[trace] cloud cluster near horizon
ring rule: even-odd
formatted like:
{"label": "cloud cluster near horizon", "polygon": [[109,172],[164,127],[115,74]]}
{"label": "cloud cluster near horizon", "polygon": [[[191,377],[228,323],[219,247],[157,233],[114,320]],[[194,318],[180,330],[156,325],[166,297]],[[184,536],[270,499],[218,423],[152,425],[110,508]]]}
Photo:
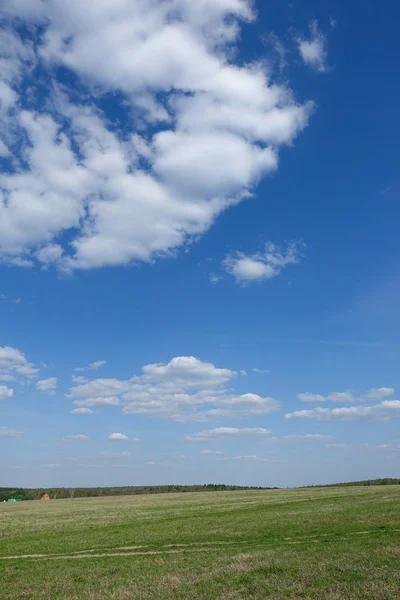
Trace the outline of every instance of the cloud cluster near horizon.
{"label": "cloud cluster near horizon", "polygon": [[72,386],[68,395],[76,407],[72,412],[86,414],[94,408],[117,407],[121,406],[124,414],[143,415],[181,422],[190,421],[198,422],[207,421],[216,421],[226,418],[238,419],[248,417],[264,416],[279,411],[280,403],[272,397],[263,397],[255,393],[236,394],[226,387],[238,376],[237,372],[229,369],[216,367],[211,363],[204,362],[195,357],[175,357],[168,364],[160,363],[145,365],[142,369],[142,374],[125,380],[111,378],[87,380]]}

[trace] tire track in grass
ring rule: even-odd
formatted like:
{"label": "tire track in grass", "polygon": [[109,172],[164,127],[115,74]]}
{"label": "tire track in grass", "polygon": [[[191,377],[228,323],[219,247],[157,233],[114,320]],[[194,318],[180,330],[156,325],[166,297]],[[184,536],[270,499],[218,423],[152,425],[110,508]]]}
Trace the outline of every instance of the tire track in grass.
{"label": "tire track in grass", "polygon": [[[89,549],[82,551],[71,552],[66,554],[32,554],[20,555],[0,556],[0,560],[27,559],[50,559],[54,560],[66,558],[86,558],[95,557],[114,556],[155,554],[179,552],[190,551],[197,551],[216,550],[222,546],[233,547],[239,544],[248,544],[247,540],[240,542],[209,542],[182,544],[168,544],[163,546],[158,550],[143,550],[150,546],[130,546],[118,547],[107,552],[99,552],[99,548],[93,549]],[[120,552],[112,552],[117,549]]]}
{"label": "tire track in grass", "polygon": [[[127,546],[115,548],[116,552],[111,549],[107,552],[99,552],[99,548],[60,554],[32,554],[20,555],[0,556],[0,560],[17,560],[26,559],[47,560],[80,559],[125,556],[142,556],[149,555],[174,554],[189,552],[207,552],[216,551],[224,547],[228,549],[233,549],[239,546],[261,547],[268,546],[275,543],[282,543],[287,545],[320,543],[320,538],[327,538],[332,537],[326,541],[338,541],[348,539],[348,536],[379,534],[385,534],[390,532],[379,530],[371,531],[362,531],[348,532],[345,537],[341,536],[337,536],[327,533],[304,536],[289,537],[281,539],[274,539],[269,542],[257,543],[246,541],[194,542],[186,544],[167,544],[155,550],[151,550],[149,546]],[[400,531],[396,529],[395,532]]]}
{"label": "tire track in grass", "polygon": [[25,558],[40,560],[86,559],[91,558],[116,557],[119,556],[138,556],[170,554],[178,554],[188,552],[209,552],[219,550],[221,547],[201,547],[197,548],[188,548],[157,550],[140,551],[118,552],[83,554],[51,555],[33,555],[11,556],[6,556],[0,557],[0,560],[27,559]]}

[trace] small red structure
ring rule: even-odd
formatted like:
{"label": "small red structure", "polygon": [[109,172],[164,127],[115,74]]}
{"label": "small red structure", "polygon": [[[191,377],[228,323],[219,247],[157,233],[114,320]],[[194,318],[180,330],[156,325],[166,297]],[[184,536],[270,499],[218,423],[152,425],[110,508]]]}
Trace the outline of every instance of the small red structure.
{"label": "small red structure", "polygon": [[49,497],[48,493],[44,492],[40,495],[40,499],[41,501],[44,500],[50,500],[50,495]]}

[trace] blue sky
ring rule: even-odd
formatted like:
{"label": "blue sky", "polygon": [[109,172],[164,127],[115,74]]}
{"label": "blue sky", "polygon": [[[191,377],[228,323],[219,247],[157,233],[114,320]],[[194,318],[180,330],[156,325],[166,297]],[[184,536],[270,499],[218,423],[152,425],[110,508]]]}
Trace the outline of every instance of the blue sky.
{"label": "blue sky", "polygon": [[244,0],[144,1],[134,7],[129,0],[80,2],[6,0],[0,43],[0,270],[0,485],[57,486],[224,482],[247,485],[297,485],[399,475],[400,444],[399,315],[400,269],[398,240],[399,196],[397,146],[400,127],[397,26],[400,8],[397,3],[323,1],[251,2]]}

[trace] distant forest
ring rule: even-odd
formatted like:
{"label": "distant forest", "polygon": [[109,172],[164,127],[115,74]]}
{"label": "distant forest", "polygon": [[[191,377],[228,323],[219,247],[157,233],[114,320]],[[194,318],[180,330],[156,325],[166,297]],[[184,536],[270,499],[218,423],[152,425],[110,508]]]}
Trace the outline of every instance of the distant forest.
{"label": "distant forest", "polygon": [[277,489],[275,488],[234,486],[219,484],[207,484],[205,485],[194,485],[190,486],[178,485],[152,486],[130,486],[118,487],[72,488],[0,488],[0,501],[2,502],[11,498],[26,500],[38,500],[43,493],[47,493],[51,499],[58,499],[109,496],[119,496],[130,495],[192,492],[250,490]]}
{"label": "distant forest", "polygon": [[[16,488],[6,487],[0,488],[0,502],[13,498],[25,500],[39,500],[42,494],[47,493],[51,499],[59,499],[110,496],[116,496],[149,494],[195,492],[237,491],[244,490],[258,490],[279,489],[270,487],[249,487],[218,484],[208,484],[204,485],[194,485],[190,486],[178,485],[152,486],[99,487],[91,488],[36,488],[32,489],[26,488]],[[368,480],[313,486],[304,486],[308,488],[319,487],[369,486],[392,485],[400,485],[400,479],[394,478],[385,478],[383,479]]]}
{"label": "distant forest", "polygon": [[358,486],[370,486],[393,485],[400,485],[400,479],[396,478],[384,478],[382,479],[366,480],[358,481],[337,483],[321,485],[309,486],[303,486],[306,487],[335,487]]}

